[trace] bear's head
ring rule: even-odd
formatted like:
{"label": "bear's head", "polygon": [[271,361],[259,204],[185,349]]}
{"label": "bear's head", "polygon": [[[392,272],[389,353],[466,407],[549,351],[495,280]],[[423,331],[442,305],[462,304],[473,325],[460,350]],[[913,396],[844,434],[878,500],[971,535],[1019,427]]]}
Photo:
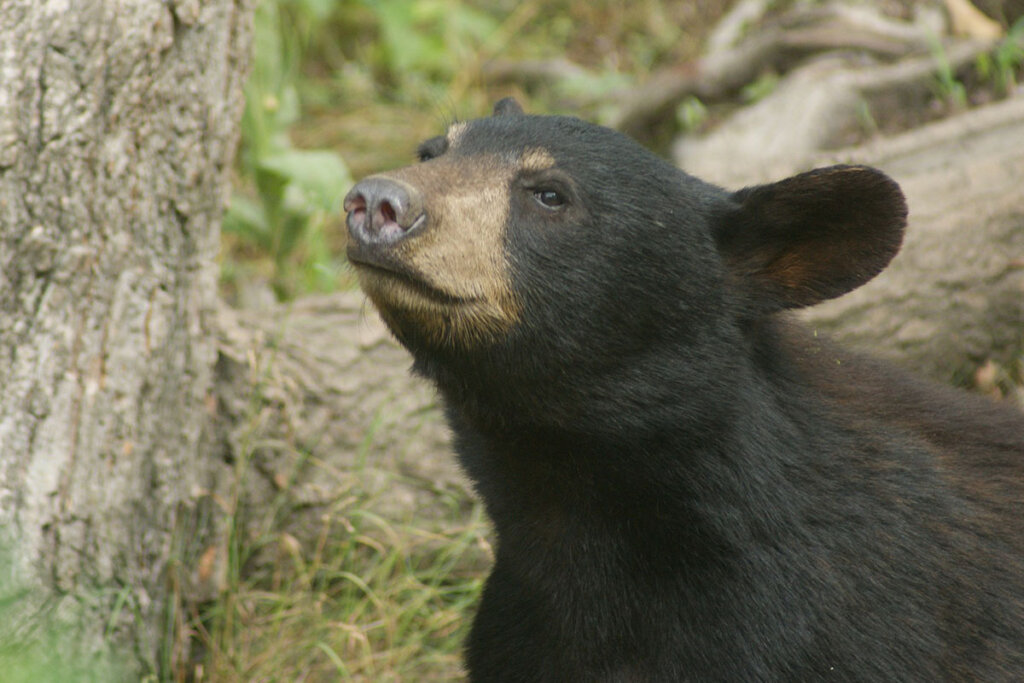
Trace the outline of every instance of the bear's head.
{"label": "bear's head", "polygon": [[648,357],[718,358],[717,346],[741,343],[743,325],[784,309],[806,306],[851,291],[882,270],[899,249],[907,212],[899,187],[881,172],[861,166],[836,166],[731,193],[687,175],[615,131],[569,117],[526,115],[513,100],[502,100],[489,118],[452,124],[444,135],[424,142],[418,150],[421,163],[361,180],[345,198],[349,232],[348,255],[362,286],[398,339],[412,352],[421,370],[432,376],[458,365],[460,375],[487,375],[491,382],[514,376],[533,379],[534,390],[561,377],[598,376],[606,368],[629,369],[632,359]]}

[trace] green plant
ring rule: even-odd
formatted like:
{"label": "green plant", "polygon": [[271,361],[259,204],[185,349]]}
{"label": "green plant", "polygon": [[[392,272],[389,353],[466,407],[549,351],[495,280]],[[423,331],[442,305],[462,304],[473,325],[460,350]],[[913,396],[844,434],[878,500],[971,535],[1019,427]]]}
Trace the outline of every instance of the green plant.
{"label": "green plant", "polygon": [[321,517],[320,529],[309,529],[301,541],[288,527],[288,505],[267,505],[274,510],[263,517],[260,510],[239,508],[231,533],[231,567],[226,591],[204,609],[203,617],[190,625],[200,651],[205,651],[201,669],[206,676],[195,680],[227,681],[359,678],[366,680],[431,680],[452,675],[459,670],[461,646],[469,620],[464,616],[479,598],[488,548],[482,511],[475,505],[466,516],[466,501],[457,502],[457,518],[443,528],[425,529],[423,519],[412,525],[391,521],[372,511],[378,504],[354,476],[346,493],[333,502]]}
{"label": "green plant", "polygon": [[[365,471],[376,449],[382,417],[374,418],[353,458],[353,467],[339,471],[308,453],[259,436],[269,401],[258,379],[239,424],[248,426],[237,434],[232,488],[215,501],[222,519],[225,569],[222,590],[205,605],[188,605],[184,596],[175,596],[163,649],[182,653],[191,647],[193,659],[166,658],[161,680],[228,683],[255,681],[328,680],[443,680],[458,676],[468,612],[478,599],[491,553],[482,508],[460,491],[431,491],[438,502],[430,516],[398,520],[381,514],[395,488],[424,486],[380,471]],[[246,483],[261,475],[257,453],[272,454],[277,465],[273,481],[278,493],[256,500],[246,497],[255,489]],[[316,503],[320,512],[315,516],[294,492],[300,477],[323,483],[331,498]],[[254,368],[257,378],[268,378],[276,362],[273,353]],[[183,545],[194,544],[194,527],[185,523]],[[182,557],[189,574],[195,563]]]}
{"label": "green plant", "polygon": [[493,16],[466,3],[455,0],[362,0],[373,12],[377,20],[379,40],[376,53],[380,63],[400,85],[409,86],[413,79],[427,78],[438,84],[446,84],[466,61],[474,59],[477,52],[499,26]]}
{"label": "green plant", "polygon": [[978,59],[977,67],[980,76],[984,79],[992,82],[998,94],[1006,96],[1016,88],[1018,75],[1024,63],[1024,16],[1015,22],[1006,35],[996,46],[991,53],[981,55]]}
{"label": "green plant", "polygon": [[780,80],[778,74],[768,71],[752,82],[744,86],[741,90],[741,96],[744,102],[749,103],[755,103],[763,99],[775,91],[779,84]]}
{"label": "green plant", "polygon": [[692,95],[684,99],[676,109],[676,118],[679,129],[684,132],[690,133],[698,131],[708,119],[708,112],[706,107],[698,97]]}
{"label": "green plant", "polygon": [[858,100],[856,110],[857,119],[864,134],[871,136],[879,134],[879,125],[872,112],[870,103],[866,99],[862,98]]}
{"label": "green plant", "polygon": [[956,109],[964,109],[967,105],[967,95],[965,86],[958,78],[950,63],[945,49],[939,39],[933,36],[930,40],[930,50],[936,66],[935,83],[934,88],[938,97],[948,103]]}
{"label": "green plant", "polygon": [[347,167],[339,155],[327,150],[303,150],[292,147],[288,131],[299,119],[301,111],[298,86],[303,54],[312,30],[334,5],[327,0],[264,0],[257,8],[254,24],[255,49],[252,72],[246,87],[246,105],[242,121],[242,136],[239,166],[243,188],[236,192],[224,219],[224,231],[269,258],[274,268],[270,281],[278,297],[285,298],[297,292],[334,289],[341,261],[335,258],[326,234],[329,227],[338,223],[344,191],[353,183]]}

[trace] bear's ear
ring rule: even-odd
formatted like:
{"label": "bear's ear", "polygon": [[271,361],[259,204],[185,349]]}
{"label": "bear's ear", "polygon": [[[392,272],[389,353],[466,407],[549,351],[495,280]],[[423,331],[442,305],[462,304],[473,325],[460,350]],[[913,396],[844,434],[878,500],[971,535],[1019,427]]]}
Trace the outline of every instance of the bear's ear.
{"label": "bear's ear", "polygon": [[512,97],[507,97],[500,100],[494,105],[493,116],[523,115],[524,111],[521,105]]}
{"label": "bear's ear", "polygon": [[811,171],[771,184],[742,189],[732,195],[733,204],[717,227],[716,240],[732,278],[762,313],[806,306],[842,295],[862,285],[883,270],[900,248],[907,215],[906,203],[898,185],[881,171],[862,166],[837,166]]}

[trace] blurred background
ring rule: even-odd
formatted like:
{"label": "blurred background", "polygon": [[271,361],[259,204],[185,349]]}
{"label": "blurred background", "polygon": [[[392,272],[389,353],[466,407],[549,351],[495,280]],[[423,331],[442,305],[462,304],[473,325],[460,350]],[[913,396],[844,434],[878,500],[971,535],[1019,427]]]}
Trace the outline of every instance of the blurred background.
{"label": "blurred background", "polygon": [[[513,94],[533,113],[570,113],[622,129],[668,157],[674,137],[708,130],[735,108],[770,95],[783,76],[811,54],[857,50],[860,60],[893,61],[917,52],[930,54],[938,67],[921,102],[912,108],[932,110],[965,105],[967,97],[986,99],[1015,87],[1021,59],[1019,16],[1024,3],[1017,0],[945,1],[873,0],[833,3],[787,0],[628,0],[261,0],[255,18],[255,57],[248,86],[235,193],[224,227],[223,278],[225,293],[233,303],[251,306],[351,285],[342,264],[343,240],[340,200],[354,178],[409,162],[418,142],[443,130],[451,121],[485,115],[497,98]],[[749,55],[740,75],[725,68],[717,86],[698,76],[701,54],[729,55],[728,49],[756,44],[757,35],[777,38],[776,48]],[[955,36],[1002,42],[1002,50],[965,63],[949,63],[945,39]],[[864,111],[860,123],[871,134],[891,123],[891,117]],[[980,93],[977,82],[987,79],[993,84]]]}
{"label": "blurred background", "polygon": [[443,130],[453,120],[486,115],[495,100],[509,94],[519,97],[532,113],[570,112],[599,121],[617,95],[663,64],[686,64],[698,56],[706,31],[730,6],[725,0],[693,2],[587,0],[263,0],[256,11],[255,58],[249,83],[237,172],[237,190],[225,223],[224,285],[238,303],[253,303],[270,294],[278,300],[346,285],[341,259],[340,200],[353,178],[410,162],[418,142]]}

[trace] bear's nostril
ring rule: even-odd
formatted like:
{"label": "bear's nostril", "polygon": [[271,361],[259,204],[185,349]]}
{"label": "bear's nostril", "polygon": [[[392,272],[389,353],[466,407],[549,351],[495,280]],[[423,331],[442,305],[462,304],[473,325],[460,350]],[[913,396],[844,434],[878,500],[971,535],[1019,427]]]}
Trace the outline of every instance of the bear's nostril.
{"label": "bear's nostril", "polygon": [[415,227],[422,224],[424,215],[422,198],[416,188],[402,181],[385,177],[375,176],[363,180],[352,189],[344,200],[344,207],[348,214],[347,222],[350,235],[359,243],[379,247],[393,244],[402,239]]}
{"label": "bear's nostril", "polygon": [[347,212],[346,223],[350,232],[362,233],[366,230],[367,210],[367,203],[365,197],[361,194],[357,192],[351,192],[346,197],[343,204],[343,208]]}
{"label": "bear's nostril", "polygon": [[349,213],[361,211],[365,212],[367,204],[364,196],[358,192],[350,192],[346,197],[343,204],[344,211]]}

